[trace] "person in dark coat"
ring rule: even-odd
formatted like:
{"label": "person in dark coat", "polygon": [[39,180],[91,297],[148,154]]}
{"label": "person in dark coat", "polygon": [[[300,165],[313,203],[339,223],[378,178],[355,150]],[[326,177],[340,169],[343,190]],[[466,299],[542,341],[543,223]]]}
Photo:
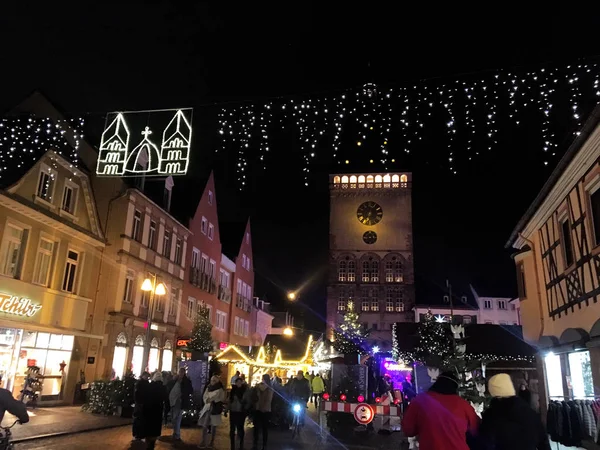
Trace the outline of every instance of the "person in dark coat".
{"label": "person in dark coat", "polygon": [[235,450],[235,436],[237,431],[239,442],[239,449],[243,450],[245,433],[244,426],[246,417],[251,404],[250,395],[250,389],[247,384],[244,383],[241,377],[237,377],[229,395],[228,404],[226,409],[229,413],[230,421],[230,436],[231,450]]}
{"label": "person in dark coat", "polygon": [[154,449],[157,438],[161,435],[164,405],[167,399],[165,387],[163,381],[162,375],[159,371],[153,374],[152,381],[143,391],[141,397],[142,406],[141,415],[141,424],[139,437],[145,439],[147,449]]}
{"label": "person in dark coat", "polygon": [[477,438],[477,449],[486,450],[551,450],[547,434],[539,416],[523,399],[517,396],[510,375],[503,373],[493,376],[488,383],[488,390],[493,398],[488,408],[484,413]]}
{"label": "person in dark coat", "polygon": [[143,438],[140,437],[141,429],[142,399],[145,394],[144,392],[149,384],[149,380],[150,374],[147,372],[143,372],[140,377],[140,378],[136,383],[134,391],[134,404],[133,419],[132,432],[134,440],[140,440]]}
{"label": "person in dark coat", "polygon": [[522,383],[520,386],[518,393],[518,396],[524,400],[527,404],[531,406],[531,393],[526,384]]}

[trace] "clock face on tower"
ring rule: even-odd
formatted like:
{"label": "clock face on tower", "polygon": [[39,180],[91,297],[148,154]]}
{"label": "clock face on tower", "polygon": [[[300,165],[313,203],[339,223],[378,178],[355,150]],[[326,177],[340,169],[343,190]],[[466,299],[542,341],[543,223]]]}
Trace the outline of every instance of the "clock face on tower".
{"label": "clock face on tower", "polygon": [[377,234],[373,231],[366,231],[363,235],[363,241],[367,244],[374,244],[377,240]]}
{"label": "clock face on tower", "polygon": [[383,215],[383,211],[380,205],[372,201],[362,203],[357,210],[357,217],[360,222],[365,225],[370,226],[375,225],[381,221]]}

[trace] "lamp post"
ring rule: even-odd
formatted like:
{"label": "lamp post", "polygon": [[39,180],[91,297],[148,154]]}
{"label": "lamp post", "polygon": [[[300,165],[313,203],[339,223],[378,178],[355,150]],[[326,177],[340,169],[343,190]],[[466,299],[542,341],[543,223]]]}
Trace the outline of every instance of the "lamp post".
{"label": "lamp post", "polygon": [[290,291],[287,295],[288,300],[293,301],[297,298],[297,294],[295,292]]}
{"label": "lamp post", "polygon": [[294,334],[294,332],[292,328],[288,326],[289,327],[284,328],[283,333],[283,335],[288,336],[293,336]]}
{"label": "lamp post", "polygon": [[151,327],[154,309],[154,299],[155,295],[162,296],[166,294],[166,290],[165,286],[162,282],[158,283],[156,274],[150,274],[150,277],[145,279],[141,287],[141,291],[150,292],[149,304],[148,307],[148,314],[146,326],[146,334],[144,346],[144,353],[142,361],[142,371],[146,371],[149,362]]}

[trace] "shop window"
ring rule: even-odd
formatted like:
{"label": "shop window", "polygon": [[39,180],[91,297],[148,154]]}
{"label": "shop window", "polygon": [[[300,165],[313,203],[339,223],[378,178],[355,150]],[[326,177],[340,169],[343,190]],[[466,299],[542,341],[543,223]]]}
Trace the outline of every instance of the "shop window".
{"label": "shop window", "polygon": [[571,375],[571,381],[573,392],[573,397],[576,399],[583,399],[595,396],[594,395],[594,391],[589,351],[584,351],[580,352],[575,352],[568,355],[569,366]]}
{"label": "shop window", "polygon": [[78,253],[72,250],[68,250],[67,259],[63,278],[62,289],[64,291],[73,293],[75,290],[75,282],[76,280],[79,255]]}
{"label": "shop window", "polygon": [[153,338],[151,341],[148,362],[148,369],[149,373],[153,373],[158,369],[159,365],[159,344],[157,339]]}
{"label": "shop window", "polygon": [[52,241],[42,238],[39,243],[38,251],[34,270],[33,283],[47,286],[53,257],[54,243]]}
{"label": "shop window", "polygon": [[563,387],[563,380],[560,356],[550,352],[544,359],[546,368],[548,392],[550,398],[563,398],[564,394]]}
{"label": "shop window", "polygon": [[162,358],[161,371],[165,371],[169,372],[172,370],[173,358],[172,344],[168,339],[164,345]]}
{"label": "shop window", "polygon": [[2,245],[2,250],[0,258],[1,265],[0,269],[2,274],[17,278],[20,276],[20,269],[23,249],[26,241],[26,231],[23,229],[11,224],[7,224]]}
{"label": "shop window", "polygon": [[142,335],[138,335],[135,340],[135,345],[133,349],[132,361],[131,365],[133,374],[137,377],[141,376],[142,370],[142,365],[144,353],[144,338]]}
{"label": "shop window", "polygon": [[125,333],[120,333],[117,337],[116,341],[116,345],[114,350],[112,366],[113,374],[113,378],[123,379],[125,373],[125,369],[127,353],[127,339]]}

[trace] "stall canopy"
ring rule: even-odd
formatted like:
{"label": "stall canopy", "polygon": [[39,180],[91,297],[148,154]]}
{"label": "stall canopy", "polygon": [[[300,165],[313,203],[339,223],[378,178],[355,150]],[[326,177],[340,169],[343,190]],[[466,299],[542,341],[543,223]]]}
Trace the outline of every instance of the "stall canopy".
{"label": "stall canopy", "polygon": [[[465,331],[466,357],[473,360],[480,360],[490,367],[500,364],[506,367],[533,367],[536,349],[523,340],[522,326],[506,325],[476,324],[464,325]],[[395,323],[395,345],[398,352],[411,354],[418,342],[418,323]],[[448,323],[441,326],[450,326]]]}

